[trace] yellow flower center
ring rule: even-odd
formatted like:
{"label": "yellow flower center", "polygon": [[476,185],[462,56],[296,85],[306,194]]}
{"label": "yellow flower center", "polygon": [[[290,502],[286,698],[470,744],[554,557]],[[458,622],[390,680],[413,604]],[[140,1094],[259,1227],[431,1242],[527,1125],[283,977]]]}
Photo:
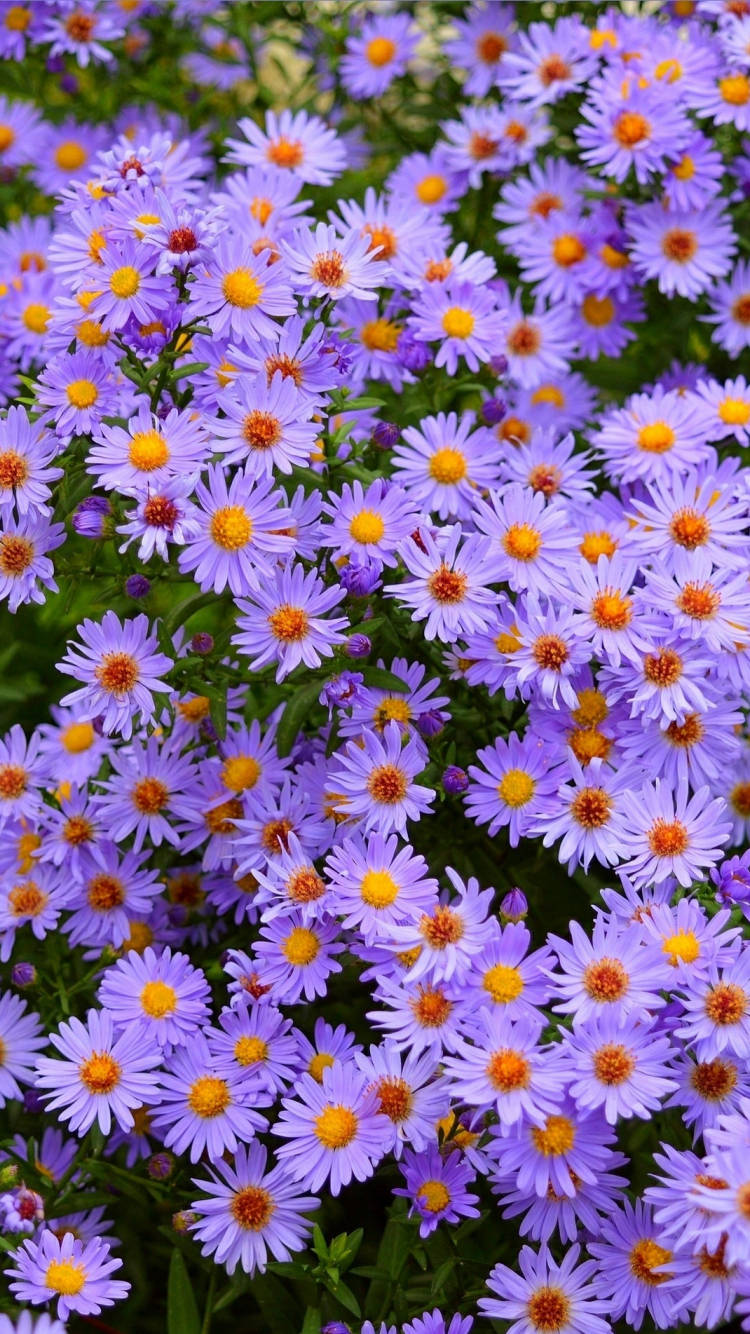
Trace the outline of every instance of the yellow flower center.
{"label": "yellow flower center", "polygon": [[32,15],[30,8],[24,5],[14,5],[9,7],[4,16],[4,25],[9,31],[24,32],[30,24]]}
{"label": "yellow flower center", "polygon": [[63,1260],[59,1261],[51,1261],[48,1266],[45,1278],[45,1287],[64,1296],[74,1296],[80,1292],[86,1281],[86,1271],[84,1265],[70,1260]]}
{"label": "yellow flower center", "polygon": [[164,466],[170,458],[170,450],[163,436],[156,429],[143,432],[137,432],[132,438],[129,446],[128,455],[130,463],[140,471],[149,472]]}
{"label": "yellow flower center", "polygon": [[719,90],[723,100],[729,104],[738,106],[747,104],[750,99],[750,81],[745,74],[736,74],[719,79]]}
{"label": "yellow flower center", "polygon": [[321,1052],[314,1055],[310,1060],[307,1067],[308,1072],[318,1083],[322,1083],[323,1070],[334,1066],[334,1058],[329,1053]]}
{"label": "yellow flower center", "polygon": [[308,632],[309,621],[307,615],[303,609],[284,604],[278,608],[267,618],[270,629],[276,638],[285,643],[300,642]]}
{"label": "yellow flower center", "polygon": [[673,175],[678,179],[683,181],[692,179],[696,170],[694,160],[686,153],[671,169]]}
{"label": "yellow flower center", "polygon": [[643,1238],[632,1247],[629,1256],[629,1263],[631,1271],[635,1278],[650,1287],[660,1286],[673,1276],[667,1272],[657,1273],[653,1271],[669,1262],[672,1257],[672,1252],[660,1245],[651,1238]]}
{"label": "yellow flower center", "polygon": [[482,981],[483,988],[496,1004],[507,1004],[518,998],[522,994],[524,987],[524,981],[517,967],[501,964],[495,964],[485,971]]}
{"label": "yellow flower center", "polygon": [[64,171],[74,171],[79,169],[87,162],[88,154],[84,147],[78,141],[68,140],[61,143],[55,151],[54,157],[56,165]]}
{"label": "yellow flower center", "polygon": [[376,350],[390,353],[395,351],[400,331],[400,326],[385,318],[378,319],[366,322],[362,327],[360,333],[361,343],[370,350]]}
{"label": "yellow flower center", "polygon": [[426,205],[436,203],[445,195],[447,188],[447,182],[443,176],[436,174],[428,174],[417,184],[415,193],[420,201]]}
{"label": "yellow flower center", "polygon": [[497,788],[498,795],[505,804],[513,808],[523,807],[533,796],[536,784],[534,780],[527,772],[517,768],[511,768],[503,776]]}
{"label": "yellow flower center", "polygon": [[582,302],[582,314],[587,323],[594,327],[603,327],[612,322],[615,314],[615,308],[612,299],[607,296],[600,298],[590,294]]}
{"label": "yellow flower center", "polygon": [[436,451],[429,460],[428,469],[430,476],[439,483],[446,485],[454,484],[462,480],[467,475],[467,464],[465,456],[458,449],[451,447],[445,447]]}
{"label": "yellow flower center", "polygon": [[115,296],[121,299],[126,299],[136,294],[140,287],[140,276],[137,269],[132,266],[127,265],[117,268],[110,276],[109,283],[110,289]]}
{"label": "yellow flower center", "polygon": [[719,417],[726,425],[746,425],[750,419],[750,403],[744,400],[727,398],[719,406]]}
{"label": "yellow flower center", "polygon": [[314,1126],[316,1137],[327,1149],[336,1150],[343,1148],[350,1144],[356,1135],[358,1127],[357,1117],[351,1109],[342,1105],[332,1105],[328,1104],[315,1119]]}
{"label": "yellow flower center", "polygon": [[84,409],[92,406],[98,400],[98,388],[90,379],[80,379],[72,382],[66,387],[66,394],[69,402],[74,408]]}
{"label": "yellow flower center", "polygon": [[12,146],[15,141],[16,137],[15,133],[11,126],[4,124],[0,124],[0,153],[7,151]]}
{"label": "yellow flower center", "polygon": [[211,518],[210,531],[213,541],[224,550],[235,551],[245,547],[251,538],[253,529],[252,521],[242,506],[228,506],[217,509]]}
{"label": "yellow flower center", "polygon": [[447,308],[442,319],[442,325],[445,333],[450,337],[464,340],[470,337],[475,327],[475,318],[471,311],[461,307],[455,306]]}
{"label": "yellow flower center", "polygon": [[533,1143],[538,1152],[545,1157],[559,1156],[569,1152],[574,1145],[576,1133],[574,1124],[565,1115],[553,1115],[548,1118],[544,1128],[532,1127],[531,1134]]}
{"label": "yellow flower center", "polygon": [[507,555],[514,559],[525,562],[535,559],[542,546],[542,538],[540,532],[528,523],[511,524],[502,539],[502,545]]}
{"label": "yellow flower center", "polygon": [[449,1190],[442,1181],[431,1179],[424,1182],[417,1192],[417,1199],[421,1201],[424,1208],[427,1212],[434,1214],[443,1211],[451,1203],[451,1196]]}
{"label": "yellow flower center", "polygon": [[669,963],[676,966],[678,962],[692,963],[700,956],[700,944],[695,934],[691,931],[685,932],[681,931],[664,938],[661,950],[668,956]]}
{"label": "yellow flower center", "polygon": [[111,1093],[121,1080],[121,1068],[117,1061],[108,1053],[104,1052],[100,1053],[94,1052],[89,1058],[80,1065],[78,1072],[81,1081],[92,1095],[103,1095]]}
{"label": "yellow flower center", "polygon": [[221,780],[226,787],[233,791],[238,792],[254,788],[262,772],[261,766],[254,757],[247,755],[230,756],[224,763],[221,772]]}
{"label": "yellow flower center", "polygon": [[22,319],[24,325],[29,332],[35,333],[41,335],[46,331],[51,315],[49,307],[42,303],[32,303],[25,308]]}
{"label": "yellow flower center", "polygon": [[146,983],[140,994],[140,1003],[145,1013],[151,1017],[160,1018],[174,1012],[177,1007],[177,994],[173,987],[161,981],[157,980]]}
{"label": "yellow flower center", "polygon": [[363,877],[360,890],[362,900],[370,906],[380,909],[391,905],[397,897],[399,892],[399,887],[389,872],[385,871],[375,871],[369,870]]}
{"label": "yellow flower center", "polygon": [[541,1334],[555,1334],[568,1326],[570,1311],[570,1301],[561,1288],[545,1285],[535,1290],[527,1302],[527,1312],[529,1323]]}
{"label": "yellow flower center", "polygon": [[637,441],[638,448],[646,452],[657,454],[665,453],[673,447],[676,438],[674,430],[664,420],[643,425],[638,432]]}
{"label": "yellow flower center", "polygon": [[200,1076],[190,1087],[187,1100],[190,1108],[196,1115],[203,1119],[211,1119],[223,1114],[231,1103],[231,1095],[226,1082],[217,1076]]}
{"label": "yellow flower center", "polygon": [[380,514],[374,510],[364,509],[353,517],[349,525],[350,536],[356,541],[363,544],[379,542],[385,531],[385,524]]}
{"label": "yellow flower center", "polygon": [[580,238],[573,234],[563,234],[556,238],[553,244],[553,258],[558,265],[564,268],[569,268],[582,261],[586,254],[586,248]]}
{"label": "yellow flower center", "polygon": [[256,306],[260,300],[264,289],[248,268],[240,267],[225,274],[222,280],[222,290],[225,298],[228,303],[241,309],[246,309]]}
{"label": "yellow flower center", "polygon": [[269,1192],[262,1187],[256,1186],[246,1186],[233,1196],[230,1211],[234,1219],[243,1229],[257,1232],[263,1229],[269,1221],[275,1209],[275,1205]]}
{"label": "yellow flower center", "polygon": [[310,964],[318,955],[320,948],[319,938],[311,930],[301,927],[294,927],[282,943],[282,951],[288,962],[295,966],[301,967]]}
{"label": "yellow flower center", "polygon": [[269,1049],[267,1043],[259,1037],[246,1035],[239,1038],[234,1047],[234,1057],[241,1066],[253,1065],[267,1058]]}
{"label": "yellow flower center", "polygon": [[384,37],[375,37],[366,45],[366,59],[374,66],[379,68],[391,63],[396,53],[396,45],[391,39]]}

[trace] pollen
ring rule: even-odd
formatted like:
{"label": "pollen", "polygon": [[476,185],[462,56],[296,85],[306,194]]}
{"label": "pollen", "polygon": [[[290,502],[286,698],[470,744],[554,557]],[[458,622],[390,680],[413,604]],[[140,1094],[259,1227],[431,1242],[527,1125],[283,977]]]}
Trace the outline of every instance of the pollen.
{"label": "pollen", "polygon": [[445,281],[449,277],[453,270],[453,262],[448,258],[431,261],[425,266],[424,275],[426,281],[431,282]]}
{"label": "pollen", "polygon": [[570,1312],[570,1302],[563,1290],[557,1287],[546,1285],[535,1290],[527,1302],[527,1313],[530,1324],[542,1334],[553,1334],[564,1329],[568,1324]]}
{"label": "pollen", "polygon": [[257,410],[253,410],[245,417],[242,430],[243,438],[251,449],[262,450],[271,448],[278,444],[282,437],[282,426],[278,418],[267,412]]}
{"label": "pollen", "polygon": [[59,1294],[64,1297],[74,1296],[81,1292],[87,1277],[84,1265],[70,1260],[53,1261],[48,1264],[45,1279],[45,1287],[50,1290]]}
{"label": "pollen", "polygon": [[471,311],[465,308],[457,306],[451,306],[445,312],[442,319],[442,326],[445,333],[450,337],[462,340],[468,339],[474,331],[475,325],[475,318]]}
{"label": "pollen", "polygon": [[565,407],[565,395],[559,387],[553,384],[547,384],[539,387],[531,396],[531,400],[534,405],[545,404],[560,408]]}
{"label": "pollen", "polygon": [[750,420],[750,403],[745,400],[726,398],[720,403],[718,411],[721,421],[728,425],[738,425],[745,426]]}
{"label": "pollen", "polygon": [[46,331],[51,315],[50,307],[42,303],[31,303],[25,309],[22,317],[24,326],[29,332],[41,335]]}
{"label": "pollen", "polygon": [[251,538],[253,530],[253,523],[244,508],[240,506],[228,506],[218,508],[212,516],[210,526],[210,533],[213,540],[218,546],[227,551],[236,551],[246,546]]}
{"label": "pollen", "polygon": [[529,1062],[520,1052],[507,1048],[501,1048],[492,1054],[486,1068],[486,1074],[491,1085],[501,1093],[505,1094],[528,1087],[531,1076],[531,1068]]}
{"label": "pollen", "polygon": [[632,1248],[629,1255],[629,1263],[632,1274],[636,1279],[650,1287],[659,1286],[674,1276],[667,1272],[653,1272],[672,1260],[672,1251],[661,1246],[653,1238],[642,1238]]}
{"label": "pollen", "polygon": [[606,296],[601,298],[589,293],[582,301],[581,312],[586,322],[591,326],[596,328],[608,326],[615,317],[615,306],[611,298]]}
{"label": "pollen", "polygon": [[662,950],[671,965],[676,966],[680,963],[692,963],[699,958],[701,951],[699,941],[694,932],[690,931],[685,932],[681,931],[663,938]]}
{"label": "pollen", "polygon": [[697,713],[686,714],[683,724],[679,724],[675,721],[670,722],[664,733],[670,743],[678,748],[687,749],[699,743],[704,735],[704,727],[700,717]]}
{"label": "pollen", "polygon": [[258,1036],[243,1035],[236,1042],[234,1048],[234,1057],[238,1064],[244,1067],[254,1065],[267,1059],[269,1052],[268,1044]]}
{"label": "pollen", "polygon": [[222,280],[222,291],[227,303],[240,309],[248,309],[257,305],[261,298],[264,288],[249,269],[242,267],[226,272]]}
{"label": "pollen", "polygon": [[660,818],[653,823],[647,833],[647,841],[652,854],[661,857],[671,857],[680,855],[686,851],[689,842],[687,829],[681,821],[675,820],[670,822]]}
{"label": "pollen", "polygon": [[34,556],[34,546],[30,540],[16,535],[6,534],[0,540],[0,571],[7,576],[16,577],[22,574],[32,563]]}
{"label": "pollen", "polygon": [[28,478],[29,470],[27,461],[15,451],[11,449],[0,453],[0,489],[7,490],[23,485]]}
{"label": "pollen", "polygon": [[103,689],[111,694],[122,695],[131,691],[139,680],[140,670],[137,661],[127,652],[118,652],[106,653],[95,671],[96,678]]}
{"label": "pollen", "polygon": [[512,768],[506,771],[497,787],[498,794],[503,802],[508,806],[514,809],[525,806],[533,797],[536,786],[535,780],[526,771],[516,768]]}
{"label": "pollen", "polygon": [[595,727],[602,723],[607,717],[609,712],[609,707],[603,695],[594,688],[580,690],[577,694],[577,707],[572,713],[572,717],[575,722],[586,727]]}
{"label": "pollen", "polygon": [[651,125],[647,118],[639,113],[630,111],[623,111],[616,118],[613,125],[613,135],[617,142],[624,148],[632,148],[649,138],[651,131]]}
{"label": "pollen", "polygon": [[167,245],[170,252],[177,254],[183,254],[191,252],[197,248],[197,239],[193,230],[188,227],[179,227],[170,231],[167,241]]}
{"label": "pollen", "polygon": [[366,509],[361,511],[352,518],[349,524],[349,534],[357,542],[364,544],[377,542],[383,537],[385,530],[385,525],[382,517],[377,511]]}
{"label": "pollen", "polygon": [[559,489],[563,480],[563,473],[555,464],[538,464],[531,469],[528,475],[528,483],[533,490],[541,493],[548,497],[555,494]]}
{"label": "pollen", "polygon": [[417,1021],[424,1028],[437,1028],[443,1026],[449,1018],[453,1008],[453,1002],[447,998],[443,990],[438,987],[420,986],[417,996],[410,1001],[411,1007]]}
{"label": "pollen", "polygon": [[382,909],[390,906],[397,898],[400,887],[388,871],[382,871],[368,870],[363,877],[360,888],[360,894],[363,902],[376,909]]}
{"label": "pollen", "polygon": [[706,1015],[716,1026],[723,1027],[738,1024],[748,1012],[748,994],[737,984],[721,983],[710,989],[704,1005]]}
{"label": "pollen", "polygon": [[529,206],[528,211],[531,216],[539,216],[543,218],[547,218],[554,211],[560,210],[563,206],[563,202],[560,196],[551,192],[545,191],[540,191],[533,199]]}
{"label": "pollen", "polygon": [[532,1140],[537,1151],[545,1157],[560,1156],[569,1152],[573,1147],[576,1135],[574,1123],[565,1115],[551,1115],[547,1120],[544,1128],[532,1127],[531,1134]]}
{"label": "pollen", "polygon": [[690,1075],[690,1085],[700,1097],[709,1102],[721,1102],[737,1087],[738,1071],[735,1063],[727,1059],[715,1058],[711,1060],[695,1064]]}
{"label": "pollen", "polygon": [[638,448],[648,453],[661,454],[668,452],[674,446],[676,438],[674,430],[665,421],[657,421],[643,425],[639,430],[636,442]]}
{"label": "pollen", "polygon": [[384,37],[375,37],[367,43],[365,50],[366,57],[370,64],[378,68],[383,67],[392,62],[396,54],[396,44],[391,39]]}
{"label": "pollen", "polygon": [[511,524],[503,537],[501,544],[507,555],[516,560],[527,562],[534,560],[543,546],[541,533],[534,526],[524,523]]}
{"label": "pollen", "polygon": [[694,160],[689,154],[685,154],[681,157],[680,161],[671,167],[672,174],[679,180],[683,181],[692,179],[696,169]]}
{"label": "pollen", "polygon": [[91,1094],[98,1095],[110,1094],[120,1082],[122,1072],[119,1064],[108,1052],[93,1052],[91,1056],[80,1065],[78,1072],[81,1081]]}
{"label": "pollen", "polygon": [[606,1086],[616,1086],[625,1082],[632,1074],[636,1066],[635,1059],[631,1053],[624,1045],[615,1043],[607,1043],[598,1048],[594,1055],[593,1064],[593,1072],[596,1079]]}
{"label": "pollen", "polygon": [[73,815],[66,820],[62,828],[62,837],[69,846],[78,847],[92,840],[94,833],[93,824],[87,819],[80,815]]}
{"label": "pollen", "polygon": [[346,1106],[328,1104],[315,1119],[314,1126],[316,1136],[322,1145],[329,1150],[339,1150],[349,1145],[355,1138],[358,1128],[358,1121],[354,1112]]}
{"label": "pollen", "polygon": [[552,249],[553,259],[560,267],[569,268],[581,262],[586,256],[586,247],[579,237],[571,233],[563,233],[555,239]]}
{"label": "pollen", "polygon": [[450,570],[445,564],[441,564],[438,570],[431,575],[428,581],[428,590],[437,603],[448,604],[454,604],[462,601],[465,597],[468,580],[465,574]]}
{"label": "pollen", "polygon": [[521,356],[531,356],[540,350],[542,340],[541,334],[537,326],[523,320],[511,330],[507,337],[507,347],[512,355]]}
{"label": "pollen", "polygon": [[94,348],[105,346],[109,342],[110,334],[103,328],[99,322],[93,319],[85,319],[76,326],[76,337],[78,342],[87,347]]}
{"label": "pollen", "polygon": [[599,248],[599,256],[606,266],[614,270],[620,270],[626,268],[629,264],[628,256],[607,243],[606,243]]}
{"label": "pollen", "polygon": [[165,783],[158,779],[149,777],[141,780],[135,784],[132,793],[132,800],[135,807],[141,814],[152,815],[156,814],[167,805],[169,798],[169,789]]}
{"label": "pollen", "polygon": [[542,86],[549,87],[554,83],[571,78],[572,71],[568,63],[558,54],[554,53],[541,62],[537,68],[537,75]]}
{"label": "pollen", "polygon": [[306,966],[313,962],[320,952],[320,941],[313,931],[302,927],[294,927],[282,943],[282,951],[288,962],[297,967]]}
{"label": "pollen", "polygon": [[440,201],[446,193],[448,186],[445,178],[438,174],[428,174],[419,181],[416,187],[415,192],[420,202],[426,205],[434,204]]}
{"label": "pollen", "polygon": [[12,127],[6,124],[0,123],[0,153],[7,151],[13,144],[16,139],[16,135]]}
{"label": "pollen", "polygon": [[318,1083],[322,1083],[323,1070],[330,1068],[334,1065],[334,1060],[333,1056],[325,1052],[321,1052],[315,1054],[310,1060],[307,1067],[307,1071]]}
{"label": "pollen", "polygon": [[284,604],[279,607],[267,618],[272,634],[283,643],[297,643],[304,639],[308,633],[309,627],[309,622],[307,614],[302,608],[294,607],[288,604]]}
{"label": "pollen", "polygon": [[150,472],[164,466],[170,458],[170,451],[165,439],[158,431],[150,430],[142,432],[137,432],[131,439],[128,451],[129,460],[133,467],[144,472]]}
{"label": "pollen", "polygon": [[139,272],[135,267],[127,265],[115,269],[110,276],[109,281],[110,290],[119,299],[126,299],[132,297],[139,291],[141,280]]}
{"label": "pollen", "polygon": [[161,528],[167,531],[172,532],[179,517],[179,510],[176,504],[166,496],[162,495],[149,496],[144,505],[143,512],[144,521],[148,526]]}
{"label": "pollen", "polygon": [[387,722],[394,721],[404,724],[408,723],[412,716],[410,707],[406,700],[395,697],[387,697],[380,701],[373,714],[373,722],[377,731],[382,732]]}
{"label": "pollen", "polygon": [[90,907],[96,912],[106,912],[121,906],[125,901],[125,889],[120,879],[104,872],[93,876],[88,883],[87,898]]}
{"label": "pollen", "polygon": [[230,1207],[230,1211],[234,1219],[243,1229],[256,1232],[260,1231],[268,1224],[274,1211],[275,1207],[272,1197],[266,1189],[258,1186],[251,1185],[243,1188],[234,1195]]}
{"label": "pollen", "polygon": [[697,584],[690,582],[684,585],[676,600],[677,608],[691,618],[697,620],[708,620],[714,616],[720,605],[720,595],[710,583]]}
{"label": "pollen", "polygon": [[545,634],[537,637],[532,647],[532,655],[539,666],[543,669],[559,672],[569,657],[569,652],[566,644],[559,636],[552,634]]}
{"label": "pollen", "polygon": [[297,387],[301,386],[303,379],[302,367],[298,359],[280,354],[275,354],[266,358],[265,367],[269,385],[274,374],[280,372],[284,378],[291,378]]}
{"label": "pollen", "polygon": [[378,351],[390,353],[395,352],[401,327],[384,317],[366,322],[360,329],[360,339],[363,345],[372,351]]}
{"label": "pollen", "polygon": [[375,1089],[380,1105],[379,1110],[385,1114],[393,1122],[398,1124],[406,1120],[410,1113],[412,1106],[412,1090],[406,1081],[400,1078],[392,1077],[383,1077],[377,1083]]}
{"label": "pollen", "polygon": [[7,10],[3,19],[4,25],[9,31],[22,32],[26,31],[31,21],[32,15],[32,11],[28,6],[12,4]]}
{"label": "pollen", "polygon": [[590,998],[601,1003],[612,1003],[622,998],[627,992],[629,981],[628,973],[620,961],[610,957],[605,957],[588,965],[583,974],[583,986]]}
{"label": "pollen", "polygon": [[375,767],[370,774],[367,781],[367,789],[372,798],[377,802],[387,805],[394,805],[404,800],[408,787],[408,779],[406,773],[398,766],[391,764]]}
{"label": "pollen", "polygon": [[447,906],[439,905],[431,916],[424,914],[420,921],[420,932],[430,946],[436,950],[442,950],[462,939],[464,932],[464,924],[459,914]]}
{"label": "pollen", "polygon": [[451,447],[445,447],[438,450],[429,458],[428,471],[431,478],[441,484],[446,485],[452,485],[464,479],[467,473],[467,462],[465,456],[458,449]]}
{"label": "pollen", "polygon": [[742,295],[733,302],[731,309],[731,313],[734,320],[743,326],[750,325],[750,293]]}
{"label": "pollen", "polygon": [[314,280],[329,288],[340,288],[347,280],[347,272],[342,253],[336,250],[317,253],[311,266],[310,275]]}
{"label": "pollen", "polygon": [[226,1081],[216,1076],[201,1076],[191,1084],[187,1099],[188,1105],[192,1112],[202,1119],[212,1119],[224,1113],[231,1103],[231,1095]]}
{"label": "pollen", "polygon": [[326,887],[325,883],[312,866],[306,866],[294,872],[287,883],[287,892],[290,899],[297,903],[307,903],[316,901],[325,893]]}
{"label": "pollen", "polygon": [[698,249],[698,240],[696,234],[688,229],[678,228],[671,228],[664,235],[662,239],[662,251],[666,258],[674,262],[682,264],[687,263],[694,257]]}
{"label": "pollen", "polygon": [[66,388],[66,395],[70,405],[80,410],[91,407],[97,400],[99,396],[98,388],[94,382],[88,379],[78,379],[70,383]]}
{"label": "pollen", "polygon": [[8,906],[13,916],[31,918],[39,916],[48,902],[48,895],[42,891],[34,881],[29,880],[13,887],[8,895]]}
{"label": "pollen", "polygon": [[498,147],[498,140],[491,136],[477,131],[471,134],[468,146],[468,150],[471,157],[478,161],[485,160],[492,157],[497,151]]}
{"label": "pollen", "polygon": [[483,988],[496,1004],[508,1004],[517,999],[522,993],[524,989],[524,980],[518,968],[498,963],[492,966],[484,972],[482,980]]}
{"label": "pollen", "polygon": [[146,1014],[154,1018],[161,1018],[174,1013],[177,1007],[177,994],[173,987],[159,980],[155,980],[145,984],[140,994],[140,1004]]}
{"label": "pollen", "polygon": [[744,818],[750,818],[750,782],[738,782],[732,789],[730,795],[730,802],[733,808],[738,814]]}
{"label": "pollen", "polygon": [[281,135],[278,139],[269,143],[266,152],[267,159],[282,169],[292,169],[301,165],[304,159],[304,149],[300,140],[290,140]]}
{"label": "pollen", "polygon": [[[521,645],[520,639],[518,637],[517,628],[515,625],[507,632],[502,632],[495,637],[494,642],[495,647],[499,653],[507,655],[512,655],[520,649]],[[470,665],[471,660],[469,660],[466,666]]]}
{"label": "pollen", "polygon": [[745,74],[736,74],[719,79],[719,91],[724,101],[731,105],[738,106],[745,106],[750,100],[750,81]]}
{"label": "pollen", "polygon": [[605,630],[616,631],[622,631],[629,625],[632,615],[632,601],[617,590],[609,588],[595,595],[591,607],[591,615],[596,625]]}
{"label": "pollen", "polygon": [[210,714],[210,702],[207,697],[198,695],[186,700],[179,702],[177,707],[182,718],[191,723],[198,723]]}
{"label": "pollen", "polygon": [[431,1214],[438,1214],[447,1208],[451,1201],[451,1195],[444,1182],[434,1179],[429,1179],[420,1186],[416,1193],[416,1198],[420,1201],[425,1211]]}
{"label": "pollen", "polygon": [[374,224],[366,224],[363,230],[363,235],[370,235],[370,242],[367,253],[378,251],[373,257],[380,262],[393,258],[398,249],[398,243],[396,235],[392,228],[385,224],[378,225]]}
{"label": "pollen", "polygon": [[262,772],[260,763],[252,756],[248,755],[235,755],[226,759],[221,770],[221,781],[226,787],[235,792],[240,792],[254,788]]}
{"label": "pollen", "polygon": [[288,837],[294,826],[290,820],[282,818],[269,821],[265,824],[261,832],[261,844],[270,856],[277,855],[281,850],[288,851]]}
{"label": "pollen", "polygon": [[210,834],[230,834],[236,829],[235,820],[241,818],[244,812],[241,800],[235,797],[214,807],[205,813],[205,821]]}
{"label": "pollen", "polygon": [[661,647],[653,654],[648,654],[644,657],[643,664],[644,677],[650,683],[665,688],[674,685],[682,675],[683,665],[681,657],[675,650]]}

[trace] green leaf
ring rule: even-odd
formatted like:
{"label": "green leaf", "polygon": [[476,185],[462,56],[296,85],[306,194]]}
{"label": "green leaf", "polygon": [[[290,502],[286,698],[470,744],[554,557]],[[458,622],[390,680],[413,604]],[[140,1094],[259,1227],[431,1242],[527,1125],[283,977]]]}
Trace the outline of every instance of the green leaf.
{"label": "green leaf", "polygon": [[408,692],[409,688],[408,683],[388,670],[368,665],[363,668],[365,684],[378,688],[399,693]]}
{"label": "green leaf", "polygon": [[208,368],[209,363],[203,362],[196,362],[179,368],[173,372],[173,379],[178,380],[187,376],[194,375]]}
{"label": "green leaf", "polygon": [[349,1287],[343,1282],[334,1283],[327,1281],[326,1286],[338,1302],[347,1310],[359,1318],[361,1315],[361,1309],[358,1301],[355,1295]]}
{"label": "green leaf", "polygon": [[184,1259],[178,1250],[174,1250],[171,1257],[167,1285],[167,1334],[200,1334],[201,1326],[198,1308]]}
{"label": "green leaf", "polygon": [[314,682],[300,687],[291,697],[287,703],[283,714],[279,722],[276,737],[276,745],[279,756],[283,757],[289,754],[310,710],[317,701],[321,691],[321,682]]}
{"label": "green leaf", "polygon": [[304,1320],[302,1327],[301,1334],[320,1334],[321,1328],[321,1313],[319,1308],[308,1307],[306,1310]]}
{"label": "green leaf", "polygon": [[175,606],[169,614],[163,619],[162,626],[163,634],[171,641],[175,631],[195,614],[204,607],[216,604],[216,594],[212,591],[190,594]]}

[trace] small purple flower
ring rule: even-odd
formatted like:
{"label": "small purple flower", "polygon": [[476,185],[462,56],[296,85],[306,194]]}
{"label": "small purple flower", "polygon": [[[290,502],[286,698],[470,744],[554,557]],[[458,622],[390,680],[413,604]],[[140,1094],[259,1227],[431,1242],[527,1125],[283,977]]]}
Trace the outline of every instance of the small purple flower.
{"label": "small purple flower", "polygon": [[141,574],[135,574],[128,577],[125,583],[125,592],[128,597],[137,600],[144,598],[149,594],[151,588],[151,584],[148,578]]}
{"label": "small purple flower", "polygon": [[382,566],[379,560],[363,561],[351,560],[342,569],[339,576],[342,585],[349,594],[356,597],[367,597],[380,586],[381,580]]}
{"label": "small purple flower", "polygon": [[356,660],[368,657],[372,650],[372,642],[367,635],[358,633],[349,637],[346,642],[346,650],[347,656]]}
{"label": "small purple flower", "polygon": [[445,792],[450,795],[457,795],[467,790],[469,783],[468,776],[463,768],[453,765],[449,765],[444,771],[442,777],[442,785]]}
{"label": "small purple flower", "polygon": [[33,964],[25,961],[20,961],[13,966],[11,974],[11,981],[14,986],[21,989],[34,985],[37,979],[37,970]]}
{"label": "small purple flower", "polygon": [[377,423],[372,436],[373,442],[380,448],[384,450],[391,449],[398,441],[400,437],[400,429],[396,423],[382,421]]}
{"label": "small purple flower", "polygon": [[12,1257],[16,1265],[3,1272],[12,1280],[8,1286],[19,1300],[37,1305],[57,1297],[57,1313],[64,1321],[72,1312],[86,1316],[100,1312],[102,1308],[125,1298],[130,1290],[130,1283],[111,1279],[111,1274],[122,1266],[122,1260],[110,1258],[110,1244],[99,1236],[87,1242],[76,1239],[72,1232],[65,1232],[61,1239],[50,1229],[43,1229],[38,1241],[27,1238]]}
{"label": "small purple flower", "polygon": [[73,513],[71,522],[75,532],[80,536],[96,540],[100,539],[106,535],[108,525],[107,521],[113,512],[109,500],[103,497],[93,495],[84,498],[78,505]]}
{"label": "small purple flower", "polygon": [[154,692],[166,692],[167,686],[159,675],[172,667],[172,661],[159,651],[156,633],[149,632],[149,623],[145,615],[122,621],[109,609],[99,624],[87,618],[77,627],[82,643],[72,643],[64,659],[57,665],[59,670],[85,683],[82,688],[72,692],[63,699],[62,704],[83,705],[89,716],[103,714],[103,729],[106,734],[118,732],[127,740],[132,734],[134,720],[139,717],[146,723],[155,713]]}
{"label": "small purple flower", "polygon": [[511,923],[522,922],[528,914],[528,901],[521,888],[515,887],[505,895],[501,901],[499,910],[502,918]]}
{"label": "small purple flower", "polygon": [[436,1145],[432,1145],[427,1149],[418,1153],[407,1148],[401,1170],[406,1182],[405,1187],[395,1189],[393,1194],[410,1199],[410,1216],[416,1214],[421,1218],[419,1236],[426,1239],[444,1220],[456,1224],[463,1218],[479,1218],[479,1210],[474,1207],[480,1198],[465,1188],[475,1180],[474,1170],[463,1161],[460,1154],[454,1153],[443,1159]]}

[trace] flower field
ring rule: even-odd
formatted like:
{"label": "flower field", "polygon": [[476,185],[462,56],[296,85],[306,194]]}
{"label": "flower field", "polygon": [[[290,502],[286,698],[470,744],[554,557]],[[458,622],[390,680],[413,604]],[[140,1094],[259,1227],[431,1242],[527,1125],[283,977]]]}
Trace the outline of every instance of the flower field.
{"label": "flower field", "polygon": [[750,0],[623,0],[615,4],[489,0],[0,0],[0,1334],[620,1334],[750,1327]]}

